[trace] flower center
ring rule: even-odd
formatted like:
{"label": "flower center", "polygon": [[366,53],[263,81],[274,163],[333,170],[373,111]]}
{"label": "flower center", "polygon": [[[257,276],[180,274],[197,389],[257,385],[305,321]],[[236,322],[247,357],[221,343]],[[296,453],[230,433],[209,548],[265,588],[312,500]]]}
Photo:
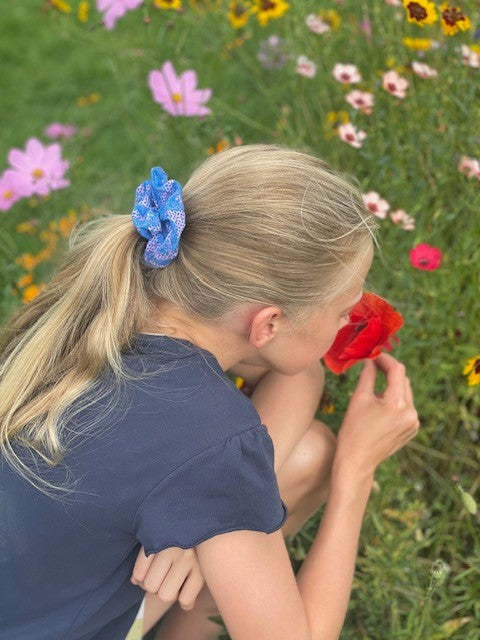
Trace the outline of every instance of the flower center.
{"label": "flower center", "polygon": [[44,176],[44,172],[42,169],[38,168],[37,168],[32,171],[32,176],[35,178],[39,179],[43,177]]}
{"label": "flower center", "polygon": [[396,85],[393,83],[387,83],[387,86],[390,91],[394,91],[396,89]]}
{"label": "flower center", "polygon": [[172,96],[173,101],[178,103],[182,101],[182,97],[181,94],[177,93],[173,93]]}
{"label": "flower center", "polygon": [[425,8],[416,2],[410,2],[407,6],[407,10],[409,11],[410,17],[419,21],[424,20],[427,16],[427,12]]}
{"label": "flower center", "polygon": [[474,363],[474,369],[475,373],[480,375],[480,361],[478,358]]}
{"label": "flower center", "polygon": [[371,211],[375,212],[379,209],[378,208],[376,204],[377,203],[370,203],[369,202],[368,207]]}
{"label": "flower center", "polygon": [[430,261],[429,259],[424,257],[419,260],[420,264],[427,265],[431,262]]}
{"label": "flower center", "polygon": [[275,9],[276,3],[268,0],[263,0],[261,4],[261,11],[268,11],[274,9]]}
{"label": "flower center", "polygon": [[456,22],[461,20],[465,20],[465,15],[461,12],[459,8],[455,7],[451,7],[443,11],[442,14],[444,21],[450,26],[454,26]]}
{"label": "flower center", "polygon": [[350,141],[351,141],[355,140],[355,136],[353,134],[349,133],[346,134],[346,139]]}
{"label": "flower center", "polygon": [[243,5],[239,4],[237,4],[234,9],[234,13],[236,17],[240,17],[245,13],[247,12],[247,8]]}
{"label": "flower center", "polygon": [[345,72],[344,72],[340,74],[340,77],[344,80],[349,80],[350,78],[350,74]]}
{"label": "flower center", "polygon": [[10,199],[13,195],[13,191],[7,189],[4,193],[4,199]]}

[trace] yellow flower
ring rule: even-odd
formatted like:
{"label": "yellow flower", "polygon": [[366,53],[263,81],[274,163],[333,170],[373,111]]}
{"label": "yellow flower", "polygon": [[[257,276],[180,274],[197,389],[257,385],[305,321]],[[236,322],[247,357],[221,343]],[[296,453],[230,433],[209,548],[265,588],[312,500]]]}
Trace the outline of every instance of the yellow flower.
{"label": "yellow flower", "polygon": [[50,0],[51,5],[61,12],[64,13],[70,13],[71,11],[71,7],[68,3],[63,0]]}
{"label": "yellow flower", "polygon": [[182,2],[182,0],[153,0],[153,4],[158,8],[165,9],[170,9],[175,10],[181,8]]}
{"label": "yellow flower", "polygon": [[259,24],[264,28],[270,19],[279,18],[291,7],[285,0],[254,0],[257,10],[257,16]]}
{"label": "yellow flower", "polygon": [[480,45],[476,44],[471,44],[470,47],[470,49],[480,55]]}
{"label": "yellow flower", "polygon": [[464,31],[471,28],[471,24],[469,18],[463,14],[460,7],[454,6],[449,6],[448,2],[443,2],[440,8],[442,15],[441,25],[445,35],[454,35],[460,30]]}
{"label": "yellow flower", "polygon": [[244,2],[235,0],[229,3],[229,12],[228,17],[231,24],[234,28],[239,28],[243,27],[247,23],[250,16],[258,10],[257,7],[252,5],[251,2]]}
{"label": "yellow flower", "polygon": [[321,19],[329,25],[332,30],[338,29],[341,23],[341,18],[339,14],[336,10],[332,9],[320,11],[317,14]]}
{"label": "yellow flower", "polygon": [[468,385],[471,386],[475,385],[480,384],[480,353],[478,355],[472,358],[468,359],[466,364],[463,370],[463,375],[468,375]]}
{"label": "yellow flower", "polygon": [[45,285],[40,286],[34,285],[36,284],[32,284],[28,286],[23,290],[22,302],[27,303],[29,302],[39,295],[42,290],[45,289]]}
{"label": "yellow flower", "polygon": [[79,21],[83,23],[87,22],[88,21],[89,11],[89,2],[85,1],[81,1],[78,6],[77,16]]}
{"label": "yellow flower", "polygon": [[429,50],[432,46],[432,39],[426,38],[420,38],[404,37],[403,42],[405,46],[411,49],[418,50]]}
{"label": "yellow flower", "polygon": [[392,56],[388,56],[385,63],[388,68],[391,68],[395,66],[395,62],[396,62],[395,58]]}
{"label": "yellow flower", "polygon": [[408,21],[423,27],[426,24],[432,24],[439,19],[434,3],[428,0],[419,0],[415,1],[409,0],[403,0],[403,5],[407,12],[407,17]]}
{"label": "yellow flower", "polygon": [[77,98],[76,102],[77,106],[81,107],[96,103],[100,100],[100,94],[99,92],[95,92],[86,96],[82,96],[78,98]]}
{"label": "yellow flower", "polygon": [[327,404],[329,405],[321,405],[321,412],[326,414],[330,414],[334,412],[334,404],[332,403]]}

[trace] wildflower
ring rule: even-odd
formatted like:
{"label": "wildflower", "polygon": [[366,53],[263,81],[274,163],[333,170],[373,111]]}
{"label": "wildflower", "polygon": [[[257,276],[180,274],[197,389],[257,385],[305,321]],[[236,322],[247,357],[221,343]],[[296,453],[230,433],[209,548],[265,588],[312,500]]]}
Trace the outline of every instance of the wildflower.
{"label": "wildflower", "polygon": [[71,7],[68,3],[63,0],[49,0],[51,5],[57,9],[59,11],[66,14],[71,13]]}
{"label": "wildflower", "polygon": [[307,15],[305,22],[308,28],[314,33],[318,34],[322,34],[330,30],[329,24],[325,22],[317,15],[312,13]]}
{"label": "wildflower", "polygon": [[340,82],[346,84],[356,83],[362,81],[361,75],[356,65],[352,64],[346,64],[338,63],[333,66],[332,73],[335,79]]}
{"label": "wildflower", "polygon": [[367,136],[366,132],[359,130],[350,123],[347,123],[339,125],[338,130],[339,135],[340,139],[349,144],[353,147],[358,148],[362,147],[362,142]]}
{"label": "wildflower", "polygon": [[368,209],[379,218],[384,219],[386,218],[387,212],[390,208],[390,204],[384,199],[382,199],[378,193],[374,191],[370,191],[363,195],[363,200],[366,207]]}
{"label": "wildflower", "polygon": [[46,195],[52,190],[57,190],[69,186],[70,181],[63,177],[70,164],[68,160],[61,160],[61,147],[57,142],[45,147],[37,138],[29,138],[26,143],[25,152],[15,148],[8,153],[8,160],[14,172],[24,178],[26,191],[25,196],[29,197],[34,194]]}
{"label": "wildflower", "polygon": [[445,579],[450,571],[450,566],[440,559],[438,559],[432,564],[430,572],[432,580],[439,586],[445,581]]}
{"label": "wildflower", "polygon": [[286,50],[286,41],[281,39],[278,35],[272,35],[265,40],[260,41],[259,46],[259,51],[257,54],[257,58],[263,67],[269,69],[282,68],[291,57],[291,56]]}
{"label": "wildflower", "polygon": [[201,116],[210,114],[211,110],[202,104],[211,98],[212,88],[200,89],[196,89],[197,81],[196,71],[192,70],[187,70],[177,77],[171,61],[166,61],[161,70],[153,70],[149,73],[148,82],[150,88],[155,102],[160,103],[167,112],[175,116],[181,115],[188,116]]}
{"label": "wildflower", "polygon": [[367,92],[363,92],[359,90],[353,90],[344,96],[346,100],[352,106],[356,109],[359,110],[367,115],[371,115],[374,102],[374,94]]}
{"label": "wildflower", "polygon": [[341,23],[341,18],[338,12],[334,9],[327,9],[325,10],[321,10],[316,13],[322,20],[328,24],[331,30],[336,30],[340,27]]}
{"label": "wildflower", "polygon": [[158,8],[165,9],[169,9],[176,10],[182,8],[182,0],[153,0],[153,4]]}
{"label": "wildflower", "polygon": [[437,41],[427,38],[420,38],[404,37],[403,40],[404,45],[409,48],[414,50],[421,51],[429,50],[435,46],[434,43]]}
{"label": "wildflower", "polygon": [[45,128],[44,132],[46,136],[53,139],[58,138],[70,138],[76,133],[77,129],[74,125],[65,125],[55,122],[49,125]]}
{"label": "wildflower", "polygon": [[77,13],[77,17],[80,22],[84,23],[88,21],[89,13],[89,2],[87,1],[81,1],[78,6]]}
{"label": "wildflower", "polygon": [[317,69],[317,67],[315,63],[307,58],[305,55],[301,55],[297,58],[296,71],[300,75],[311,78],[315,76]]}
{"label": "wildflower", "polygon": [[469,18],[464,14],[459,7],[454,6],[450,7],[448,2],[443,2],[440,8],[442,17],[441,24],[443,31],[446,35],[455,35],[460,30],[464,31],[471,28],[471,24]]}
{"label": "wildflower", "polygon": [[442,257],[442,252],[436,247],[423,243],[419,244],[410,251],[410,263],[416,268],[423,270],[436,270],[441,265]]}
{"label": "wildflower", "polygon": [[411,65],[412,69],[416,74],[422,78],[428,78],[426,79],[437,77],[438,73],[437,70],[424,63],[416,61],[412,61]]}
{"label": "wildflower", "polygon": [[400,224],[401,228],[405,230],[415,230],[415,219],[407,214],[403,209],[398,209],[398,210],[390,212],[390,217],[394,224]]}
{"label": "wildflower", "polygon": [[461,44],[461,48],[462,62],[463,64],[468,65],[474,68],[480,68],[480,55],[470,47],[464,44]]}
{"label": "wildflower", "polygon": [[478,355],[472,358],[468,359],[462,373],[464,375],[468,375],[468,385],[471,386],[475,385],[480,384],[480,353]]}
{"label": "wildflower", "polygon": [[390,5],[391,6],[402,6],[402,0],[385,0],[386,4]]}
{"label": "wildflower", "polygon": [[363,33],[367,39],[370,39],[371,37],[372,32],[371,23],[368,19],[365,19],[359,22],[359,28]]}
{"label": "wildflower", "polygon": [[291,6],[284,0],[254,0],[254,3],[257,9],[256,13],[259,24],[264,28],[270,19],[280,18]]}
{"label": "wildflower", "polygon": [[10,209],[13,204],[29,193],[28,183],[27,183],[22,175],[10,169],[6,169],[0,177],[0,210],[3,211]]}
{"label": "wildflower", "polygon": [[407,20],[420,26],[432,24],[439,19],[434,3],[428,0],[419,0],[415,1],[407,0],[403,0],[403,5],[407,12]]}
{"label": "wildflower", "polygon": [[100,93],[98,92],[94,92],[94,93],[84,96],[78,97],[76,101],[77,106],[81,107],[90,105],[95,103],[99,101],[100,99]]}
{"label": "wildflower", "polygon": [[108,30],[112,30],[115,26],[117,19],[125,15],[127,11],[135,9],[141,5],[144,0],[96,0],[96,6],[98,11],[103,12],[103,23]]}
{"label": "wildflower", "polygon": [[398,74],[395,70],[391,70],[384,73],[383,76],[382,87],[388,92],[396,97],[400,98],[404,98],[406,94],[406,89],[409,85],[408,81],[400,76]]}
{"label": "wildflower", "polygon": [[256,12],[257,12],[258,8],[254,6],[249,2],[234,1],[229,3],[229,12],[228,17],[232,27],[236,28],[240,28],[244,26],[247,22],[250,16]]}
{"label": "wildflower", "polygon": [[458,166],[458,170],[463,173],[469,177],[475,177],[480,180],[480,163],[478,159],[464,155],[462,155],[459,161]]}

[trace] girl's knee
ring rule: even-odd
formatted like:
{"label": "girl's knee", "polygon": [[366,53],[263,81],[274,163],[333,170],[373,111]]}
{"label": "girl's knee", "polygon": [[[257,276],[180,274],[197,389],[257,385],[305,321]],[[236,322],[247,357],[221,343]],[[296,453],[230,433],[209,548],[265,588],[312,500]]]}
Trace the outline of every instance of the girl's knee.
{"label": "girl's knee", "polygon": [[307,494],[323,491],[329,486],[332,465],[336,450],[337,438],[330,428],[324,423],[314,418],[311,425],[304,435],[299,445],[298,456],[299,473]]}

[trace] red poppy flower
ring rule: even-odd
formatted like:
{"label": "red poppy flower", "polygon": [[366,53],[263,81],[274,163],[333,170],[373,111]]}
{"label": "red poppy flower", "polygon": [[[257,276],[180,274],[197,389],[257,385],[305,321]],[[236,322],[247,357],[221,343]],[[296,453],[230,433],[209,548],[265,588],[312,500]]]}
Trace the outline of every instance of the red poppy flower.
{"label": "red poppy flower", "polygon": [[[387,301],[373,293],[365,292],[350,314],[350,323],[339,331],[333,344],[323,358],[326,367],[336,374],[341,373],[364,358],[374,359],[380,354],[383,348],[392,349],[389,339],[403,324],[403,317]],[[392,338],[398,343],[398,337]]]}
{"label": "red poppy flower", "polygon": [[426,270],[435,270],[440,266],[442,259],[442,252],[436,247],[423,243],[413,248],[410,252],[410,261],[413,266],[419,269]]}

